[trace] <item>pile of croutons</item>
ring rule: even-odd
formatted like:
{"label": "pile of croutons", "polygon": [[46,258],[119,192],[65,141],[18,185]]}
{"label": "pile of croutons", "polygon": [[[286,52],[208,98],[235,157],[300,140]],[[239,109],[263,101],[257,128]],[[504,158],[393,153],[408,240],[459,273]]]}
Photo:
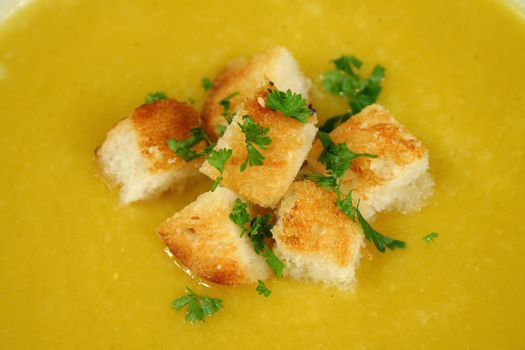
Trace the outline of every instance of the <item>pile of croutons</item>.
{"label": "pile of croutons", "polygon": [[[177,261],[196,275],[213,282],[228,285],[249,284],[281,274],[293,279],[322,282],[344,290],[352,289],[365,238],[360,221],[345,214],[336,204],[336,193],[311,180],[306,174],[328,175],[326,165],[319,161],[324,144],[317,137],[317,116],[313,108],[307,119],[300,121],[267,106],[270,91],[289,91],[307,101],[311,84],[301,71],[297,62],[286,48],[277,47],[258,54],[248,60],[235,60],[213,79],[200,115],[191,104],[165,98],[140,106],[108,132],[106,139],[96,152],[98,162],[105,177],[120,187],[120,197],[123,204],[152,198],[171,189],[183,189],[188,180],[204,174],[220,185],[201,195],[193,202],[167,220],[159,229],[159,234]],[[428,172],[428,150],[382,106],[374,103],[335,128],[329,135],[333,143],[345,143],[352,152],[375,155],[353,159],[347,172],[339,179],[337,196],[352,193],[351,202],[358,203],[360,219],[371,220],[376,213],[391,210],[410,212],[419,210],[432,191],[433,182]],[[257,164],[246,163],[250,151],[242,125],[247,116],[270,141],[257,149],[264,159]],[[258,246],[248,232],[255,225],[265,226],[268,232]],[[170,147],[170,139],[191,146],[190,154],[182,156]],[[232,211],[245,208],[249,218],[245,227],[232,219]],[[219,168],[207,155],[221,150],[229,151]],[[277,271],[268,259],[277,259],[283,266]],[[197,127],[204,131],[206,135],[197,139]]]}

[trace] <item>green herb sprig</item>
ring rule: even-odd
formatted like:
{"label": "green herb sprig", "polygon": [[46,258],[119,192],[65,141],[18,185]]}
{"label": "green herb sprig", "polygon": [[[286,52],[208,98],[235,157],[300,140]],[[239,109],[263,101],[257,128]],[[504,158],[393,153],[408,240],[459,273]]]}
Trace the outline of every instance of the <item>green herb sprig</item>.
{"label": "green herb sprig", "polygon": [[212,298],[207,296],[199,295],[194,292],[190,288],[186,287],[187,294],[172,301],[172,308],[176,311],[178,311],[187,305],[188,306],[185,320],[193,324],[197,322],[204,322],[206,317],[214,315],[222,309],[222,300],[217,298]]}
{"label": "green herb sprig", "polygon": [[265,285],[264,281],[260,280],[259,279],[256,287],[256,291],[257,291],[259,295],[264,295],[262,296],[267,297],[271,295],[272,291]]}
{"label": "green herb sprig", "polygon": [[225,97],[219,101],[219,104],[223,107],[223,111],[221,114],[224,118],[226,120],[227,124],[219,124],[216,126],[216,130],[220,137],[223,135],[226,129],[227,125],[231,124],[233,117],[235,113],[230,110],[231,108],[231,99],[236,96],[239,95],[239,92],[233,92]]}
{"label": "green herb sprig", "polygon": [[[248,204],[243,202],[239,199],[237,199],[229,216],[231,220],[241,228],[241,238],[246,233],[253,243],[254,251],[259,255],[263,256],[266,262],[275,273],[277,277],[281,277],[284,269],[284,265],[268,246],[264,243],[264,239],[272,237],[271,229],[273,228],[273,224],[269,223],[271,218],[270,214],[259,215],[253,218],[250,215],[247,210]],[[249,228],[246,226],[249,221]]]}
{"label": "green herb sprig", "polygon": [[335,65],[335,69],[324,73],[322,77],[323,86],[329,93],[333,95],[346,97],[350,110],[346,113],[328,119],[320,129],[322,131],[327,132],[331,131],[367,106],[373,104],[377,99],[382,89],[381,84],[385,74],[385,70],[381,65],[376,65],[368,79],[362,77],[356,72],[362,67],[362,62],[356,57],[352,55],[344,55],[332,61]]}
{"label": "green herb sprig", "polygon": [[243,115],[243,124],[238,123],[241,130],[245,135],[245,141],[247,152],[247,157],[240,167],[240,171],[242,172],[246,169],[248,165],[253,166],[259,166],[263,165],[263,161],[265,158],[255,146],[256,146],[265,151],[267,147],[272,142],[271,138],[267,135],[270,129],[262,127],[258,124],[248,115]]}
{"label": "green herb sprig", "polygon": [[[206,155],[210,153],[214,146],[214,145],[201,127],[190,129],[191,136],[183,140],[168,139],[167,143],[168,147],[175,153],[186,161],[190,161]],[[205,141],[210,145],[201,152],[198,152],[191,148],[203,141]]]}
{"label": "green herb sprig", "polygon": [[158,101],[164,100],[168,98],[165,92],[161,91],[156,91],[158,92],[153,92],[148,94],[145,99],[145,104],[151,104]]}
{"label": "green herb sprig", "polygon": [[310,116],[314,114],[314,111],[307,106],[307,101],[303,98],[301,94],[294,93],[289,89],[285,92],[274,89],[269,89],[269,93],[267,97],[266,107],[283,113],[285,116],[296,119],[302,123],[306,123]]}
{"label": "green herb sprig", "polygon": [[377,250],[381,252],[385,252],[385,247],[393,250],[397,248],[405,248],[406,244],[404,241],[394,239],[390,237],[383,235],[374,229],[365,219],[358,208],[354,209],[356,210],[358,220],[363,229],[364,234],[366,239],[373,242]]}
{"label": "green herb sprig", "polygon": [[212,150],[207,160],[209,164],[215,168],[219,171],[219,176],[215,180],[210,191],[214,192],[217,187],[222,180],[225,164],[228,159],[232,156],[232,149],[223,148],[222,149],[216,150]]}
{"label": "green herb sprig", "polygon": [[213,86],[213,85],[209,78],[207,77],[205,77],[201,79],[201,85],[205,91],[206,91],[210,90]]}
{"label": "green herb sprig", "polygon": [[248,204],[239,199],[236,199],[232,211],[229,215],[230,220],[232,221],[241,228],[241,232],[240,236],[242,237],[248,232],[248,228],[245,226],[251,221],[251,217],[247,210]]}
{"label": "green herb sprig", "polygon": [[431,232],[430,234],[424,236],[423,239],[425,242],[430,243],[434,241],[438,236],[439,238],[439,234],[435,232]]}

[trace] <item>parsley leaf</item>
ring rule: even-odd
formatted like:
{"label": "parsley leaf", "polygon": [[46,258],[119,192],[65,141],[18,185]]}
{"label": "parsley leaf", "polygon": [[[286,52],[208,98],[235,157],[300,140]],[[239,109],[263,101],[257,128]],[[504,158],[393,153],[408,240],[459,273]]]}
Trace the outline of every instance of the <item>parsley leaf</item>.
{"label": "parsley leaf", "polygon": [[[234,207],[229,216],[231,220],[242,228],[241,237],[246,233],[253,243],[254,250],[258,255],[262,255],[269,266],[275,273],[277,277],[281,277],[284,269],[284,264],[279,260],[268,246],[263,242],[267,238],[271,238],[272,236],[271,230],[274,226],[270,222],[271,216],[267,213],[261,216],[259,215],[251,219],[247,209],[247,203],[243,203],[239,198],[235,202]],[[246,223],[250,222],[249,230],[246,230]]]}
{"label": "parsley leaf", "polygon": [[207,160],[209,164],[218,170],[220,174],[216,179],[210,190],[212,193],[216,189],[222,179],[224,168],[226,161],[230,158],[232,154],[232,150],[224,148],[217,150],[212,150]]}
{"label": "parsley leaf", "polygon": [[376,155],[365,153],[355,153],[349,149],[346,143],[335,144],[331,139],[329,134],[324,132],[319,132],[318,136],[322,144],[324,149],[319,157],[319,161],[326,166],[327,170],[338,179],[344,175],[350,166],[353,159],[363,156],[363,157],[376,158]]}
{"label": "parsley leaf", "polygon": [[320,131],[325,132],[330,132],[343,123],[352,117],[352,113],[348,112],[341,115],[336,116],[332,117],[325,121],[325,122],[319,129]]}
{"label": "parsley leaf", "polygon": [[262,254],[270,268],[272,269],[278,278],[282,277],[283,272],[284,268],[285,267],[283,263],[273,252],[268,246],[264,245],[264,250]]}
{"label": "parsley leaf", "polygon": [[248,235],[251,239],[254,245],[254,249],[257,254],[259,254],[265,250],[264,239],[272,237],[271,228],[272,230],[273,225],[268,222],[271,218],[270,214],[264,214],[266,215],[254,217],[251,221],[250,226],[250,230],[248,233]]}
{"label": "parsley leaf", "polygon": [[361,68],[362,64],[362,62],[356,57],[352,55],[342,55],[340,58],[333,60],[333,62],[337,69],[346,72],[350,74],[354,74],[353,70],[352,69],[352,65],[357,69]]}
{"label": "parsley leaf", "polygon": [[265,285],[264,281],[260,280],[258,280],[256,288],[256,292],[257,291],[259,295],[263,295],[264,297],[268,297],[273,292]]}
{"label": "parsley leaf", "polygon": [[190,288],[186,287],[187,294],[172,301],[172,308],[176,311],[178,311],[187,305],[188,307],[185,319],[193,324],[199,321],[204,322],[205,318],[217,313],[222,307],[222,300],[206,296],[202,296],[195,293]]}
{"label": "parsley leaf", "polygon": [[396,240],[390,237],[381,234],[371,227],[369,223],[365,220],[358,208],[355,208],[358,220],[363,229],[364,234],[366,239],[373,242],[375,246],[380,252],[384,252],[386,247],[392,250],[396,248],[405,248],[406,244],[404,241]]}
{"label": "parsley leaf", "polygon": [[354,221],[355,221],[355,217],[356,209],[353,205],[352,200],[351,191],[347,194],[345,198],[341,199],[340,192],[338,187],[336,191],[337,195],[337,207],[346,215]]}
{"label": "parsley leaf", "polygon": [[274,89],[267,95],[266,107],[280,112],[289,117],[296,119],[302,123],[306,123],[309,117],[315,112],[307,107],[307,101],[299,94],[294,93],[289,89],[285,92]]}
{"label": "parsley leaf", "polygon": [[213,87],[212,83],[208,77],[204,77],[206,78],[201,79],[201,84],[205,91],[209,90]]}
{"label": "parsley leaf", "polygon": [[239,92],[234,92],[220,100],[219,103],[223,108],[223,112],[221,114],[225,119],[228,123],[226,125],[222,124],[217,124],[216,129],[217,133],[221,136],[223,135],[226,129],[226,126],[230,124],[232,122],[234,113],[230,111],[231,105],[231,98],[235,97],[235,96],[239,95]]}
{"label": "parsley leaf", "polygon": [[247,152],[248,152],[246,160],[240,165],[240,171],[243,172],[249,163],[250,166],[258,166],[263,165],[263,161],[265,158],[257,149],[254,144],[258,146],[261,150],[266,150],[267,146],[271,144],[272,140],[267,135],[269,131],[269,128],[264,128],[259,125],[248,115],[243,116],[244,124],[237,123],[245,135],[245,140]]}
{"label": "parsley leaf", "polygon": [[381,65],[376,65],[368,79],[365,79],[358,75],[357,71],[361,68],[362,62],[354,56],[350,55],[343,55],[339,58],[332,61],[337,69],[323,73],[323,86],[330,94],[338,96],[343,96],[347,98],[350,109],[350,111],[342,115],[329,118],[319,130],[329,132],[348,119],[353,115],[358,113],[365,107],[374,103],[377,99],[382,89],[381,84],[385,74],[385,70]]}
{"label": "parsley leaf", "polygon": [[271,217],[269,213],[264,215],[256,217],[252,219],[250,231],[248,234],[252,241],[255,253],[262,255],[267,264],[268,264],[278,278],[283,275],[284,265],[283,263],[264,242],[264,239],[272,237],[271,229],[273,228],[273,224],[269,223]]}
{"label": "parsley leaf", "polygon": [[163,100],[168,98],[165,92],[161,91],[157,91],[159,92],[153,92],[148,94],[145,99],[145,104],[151,104],[158,101]]}
{"label": "parsley leaf", "polygon": [[235,97],[235,96],[239,95],[239,92],[234,92],[220,100],[219,103],[223,108],[223,112],[221,114],[222,116],[227,117],[230,115],[231,102],[231,98]]}
{"label": "parsley leaf", "polygon": [[217,133],[219,136],[223,136],[226,130],[227,125],[221,124],[217,124],[215,129]]}
{"label": "parsley leaf", "polygon": [[248,230],[245,226],[252,220],[248,211],[247,212],[248,203],[243,203],[241,199],[236,199],[234,205],[232,212],[229,215],[230,220],[237,224],[241,229],[241,238]]}
{"label": "parsley leaf", "polygon": [[433,242],[439,235],[439,234],[435,232],[431,232],[430,234],[424,236],[423,239],[425,241],[429,243]]}
{"label": "parsley leaf", "polygon": [[311,175],[306,175],[305,178],[311,180],[315,182],[320,186],[329,191],[333,191],[337,186],[337,180],[333,175],[323,176],[325,175],[313,174]]}
{"label": "parsley leaf", "polygon": [[[210,140],[207,135],[201,127],[190,129],[191,136],[184,140],[178,141],[174,139],[169,139],[167,142],[168,147],[179,156],[186,161],[190,161],[205,155],[209,153],[213,147]],[[197,152],[191,148],[198,144],[203,140],[207,141],[211,145],[202,152]]]}

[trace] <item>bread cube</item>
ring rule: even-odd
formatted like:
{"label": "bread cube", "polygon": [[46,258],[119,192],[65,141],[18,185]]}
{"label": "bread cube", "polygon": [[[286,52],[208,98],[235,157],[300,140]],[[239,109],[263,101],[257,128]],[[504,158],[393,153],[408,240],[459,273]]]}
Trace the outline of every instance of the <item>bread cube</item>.
{"label": "bread cube", "polygon": [[[429,167],[428,149],[401,124],[381,105],[375,104],[367,107],[332,131],[330,135],[334,143],[346,143],[350,150],[357,153],[367,153],[377,155],[377,158],[360,157],[354,160],[342,181],[341,188],[344,194],[352,191],[354,199],[360,201],[359,208],[366,219],[373,217],[375,213],[390,210],[397,210],[405,213],[417,211],[423,206],[425,200],[432,194],[434,183],[428,171]],[[325,167],[317,160],[323,149],[321,142],[316,140],[308,157],[308,169],[312,172],[325,174]]]}
{"label": "bread cube", "polygon": [[274,83],[277,88],[282,91],[289,89],[293,92],[302,94],[303,98],[308,99],[308,91],[311,84],[301,71],[298,64],[290,52],[285,47],[276,47],[257,54],[249,60],[243,59],[238,59],[230,63],[224,70],[219,73],[212,83],[213,85],[204,103],[201,116],[203,121],[204,129],[213,140],[217,140],[219,136],[217,129],[217,125],[226,125],[226,121],[221,114],[224,110],[218,101],[237,91],[238,95],[232,98],[230,108],[233,112],[237,111],[243,101],[253,95],[270,81]]}
{"label": "bread cube", "polygon": [[212,282],[227,285],[233,285],[255,283],[259,280],[265,280],[271,275],[271,271],[263,258],[255,253],[251,240],[245,235],[241,237],[241,230],[229,217],[238,196],[233,192],[223,187],[219,187],[213,192],[207,192],[201,195],[193,202],[167,220],[159,229],[160,236],[176,259],[193,273]]}
{"label": "bread cube", "polygon": [[[268,92],[263,89],[244,103],[223,135],[218,141],[216,149],[227,148],[232,149],[233,155],[226,163],[221,184],[237,193],[251,202],[260,206],[274,208],[285,193],[297,174],[308,154],[317,131],[315,124],[317,120],[315,115],[311,116],[307,123],[302,123],[279,112],[266,108],[264,102]],[[240,172],[240,167],[247,157],[247,153],[244,134],[238,124],[243,122],[242,117],[247,114],[260,126],[269,128],[268,136],[272,139],[271,145],[261,152],[265,158],[262,166],[248,166],[244,172]],[[206,161],[201,166],[200,171],[214,180],[220,173]]]}
{"label": "bread cube", "polygon": [[[183,187],[187,179],[198,175],[198,168],[202,162],[202,158],[188,162],[176,155],[167,145],[167,141],[171,138],[181,140],[190,136],[190,129],[200,125],[198,112],[189,104],[167,99],[143,105],[134,110],[130,115],[119,122],[108,132],[105,141],[96,151],[96,157],[102,173],[111,183],[120,186],[120,199],[122,204],[148,199],[176,186]],[[195,147],[205,147],[204,143]]]}
{"label": "bread cube", "polygon": [[275,241],[274,252],[285,264],[284,275],[293,279],[320,282],[344,290],[349,290],[356,284],[355,272],[360,260],[360,250],[364,243],[364,237],[360,226],[345,215],[336,205],[336,195],[320,187],[313,181],[294,181],[279,206],[277,213],[277,222],[272,231]]}

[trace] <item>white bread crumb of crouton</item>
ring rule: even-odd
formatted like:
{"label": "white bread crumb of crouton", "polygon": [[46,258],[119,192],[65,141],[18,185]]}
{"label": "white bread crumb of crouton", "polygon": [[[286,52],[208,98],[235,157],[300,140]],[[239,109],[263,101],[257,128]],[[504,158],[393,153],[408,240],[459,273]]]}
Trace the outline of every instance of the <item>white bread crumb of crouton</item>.
{"label": "white bread crumb of crouton", "polygon": [[[315,124],[317,120],[316,115],[312,115],[306,123],[302,123],[281,113],[262,106],[259,102],[260,97],[266,100],[268,91],[264,88],[246,101],[234,117],[232,123],[228,125],[224,134],[218,141],[215,149],[227,148],[232,149],[232,157],[226,162],[223,177],[221,184],[237,193],[251,202],[260,206],[274,208],[285,193],[299,171],[310,150],[317,131]],[[242,117],[247,114],[261,127],[269,128],[268,136],[273,140],[266,150],[260,151],[265,158],[262,166],[248,166],[244,172],[240,172],[240,166],[245,160],[247,156],[245,137],[238,124],[243,122]],[[200,168],[201,172],[213,179],[220,174],[206,160]]]}
{"label": "white bread crumb of crouton", "polygon": [[[353,199],[361,201],[359,207],[364,217],[368,219],[373,217],[376,213],[391,210],[396,210],[406,213],[419,211],[433,191],[434,183],[429,173],[429,157],[427,148],[401,124],[382,106],[375,104],[367,107],[332,131],[330,135],[334,143],[346,143],[351,151],[358,153],[369,153],[379,156],[375,158],[360,157],[352,161],[351,167],[342,180],[341,187],[343,194],[353,191]],[[317,160],[323,149],[320,141],[316,140],[308,157],[308,171],[325,174],[325,167]]]}
{"label": "white bread crumb of crouton", "polygon": [[313,182],[308,180],[294,182],[279,205],[277,213],[277,222],[272,231],[275,241],[274,252],[285,264],[284,275],[293,279],[319,282],[344,290],[351,290],[356,282],[356,272],[361,256],[360,250],[364,244],[364,238],[361,227],[350,219],[335,205],[336,199],[335,195],[318,186]]}
{"label": "white bread crumb of crouton", "polygon": [[240,238],[241,230],[229,217],[235,201],[239,197],[233,192],[223,187],[219,187],[213,192],[207,192],[201,195],[193,202],[167,220],[158,230],[161,237],[175,258],[193,273],[212,282],[227,285],[233,285],[254,283],[258,280],[265,280],[271,275],[271,271],[263,258],[255,253],[252,243],[246,234]]}
{"label": "white bread crumb of crouton", "polygon": [[[186,181],[190,178],[198,175],[198,167],[202,163],[202,159],[187,162],[168,149],[167,142],[170,138],[181,140],[190,136],[190,129],[199,126],[199,116],[195,109],[188,104],[178,102],[174,100],[163,100],[150,104],[146,104],[139,107],[129,116],[119,122],[107,133],[105,141],[96,151],[97,161],[103,175],[113,184],[120,186],[120,199],[122,204],[152,198],[176,186],[183,188]],[[198,145],[201,149],[205,145]]]}
{"label": "white bread crumb of crouton", "polygon": [[301,95],[308,100],[308,93],[311,83],[301,71],[297,62],[289,51],[283,47],[275,47],[259,53],[254,56],[249,60],[239,59],[231,62],[224,70],[219,73],[212,83],[212,87],[204,103],[201,115],[205,130],[214,141],[219,137],[216,126],[227,124],[222,114],[223,108],[218,101],[237,91],[237,96],[231,98],[230,111],[236,112],[243,101],[252,96],[262,87],[266,85],[269,81],[273,82],[276,88],[282,91],[290,90]]}

